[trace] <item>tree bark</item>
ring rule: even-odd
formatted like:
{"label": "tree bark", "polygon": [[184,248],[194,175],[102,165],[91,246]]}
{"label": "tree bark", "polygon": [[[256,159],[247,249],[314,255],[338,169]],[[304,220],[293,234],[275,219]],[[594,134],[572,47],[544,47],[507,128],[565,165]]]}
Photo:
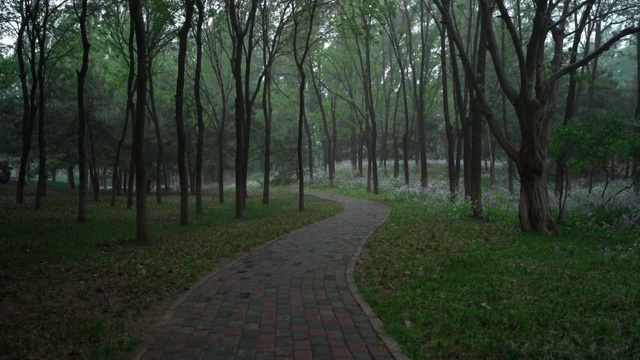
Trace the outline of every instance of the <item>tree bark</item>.
{"label": "tree bark", "polygon": [[37,108],[38,114],[38,131],[39,169],[38,181],[36,193],[35,206],[36,210],[40,209],[42,204],[42,199],[46,194],[47,179],[46,162],[46,148],[45,125],[45,103],[46,99],[45,92],[46,53],[47,33],[50,11],[50,5],[49,0],[44,0],[44,18],[40,28],[36,28],[36,35],[39,49],[38,60],[38,104]]}
{"label": "tree bark", "polygon": [[197,132],[195,177],[196,199],[196,213],[200,214],[203,210],[203,198],[202,189],[203,167],[204,137],[204,130],[203,107],[201,99],[201,91],[202,63],[202,30],[205,14],[203,0],[195,0],[198,16],[196,24],[196,32],[195,36],[196,44],[196,65],[194,77],[194,93],[196,109],[197,123],[198,132]]}
{"label": "tree bark", "polygon": [[136,240],[139,242],[146,242],[148,237],[147,229],[146,176],[144,145],[146,88],[147,84],[147,71],[146,66],[147,60],[145,30],[144,18],[143,18],[140,0],[130,0],[130,14],[134,24],[136,40],[137,54],[137,74],[136,89],[137,93],[136,106],[136,114],[134,123],[133,146],[133,150],[135,162],[136,194]]}
{"label": "tree bark", "polygon": [[[450,118],[449,101],[447,66],[446,31],[446,27],[441,26],[440,31],[440,48],[442,89],[443,113],[447,143],[447,163],[449,183],[450,199],[454,202],[457,189],[455,163],[456,135]],[[443,6],[449,8],[449,0],[443,0]]]}
{"label": "tree bark", "polygon": [[188,224],[189,210],[189,190],[188,185],[187,170],[185,162],[186,146],[186,137],[184,123],[184,95],[185,69],[188,35],[193,17],[193,12],[194,0],[187,0],[185,4],[185,19],[182,26],[179,31],[178,74],[177,72],[176,94],[175,98],[176,110],[175,118],[177,131],[178,143],[178,164],[180,184],[180,225],[184,225]]}
{"label": "tree bark", "polygon": [[153,80],[154,78],[153,59],[149,56],[147,67],[149,71],[148,78],[148,99],[151,110],[151,116],[154,126],[157,144],[155,181],[156,189],[156,203],[162,203],[161,186],[161,178],[162,180],[161,172],[163,164],[163,145],[159,121],[155,99],[155,93]]}
{"label": "tree bark", "polygon": [[[86,180],[85,138],[85,120],[84,97],[84,89],[86,77],[88,71],[89,55],[91,46],[88,40],[86,27],[87,13],[87,0],[82,0],[82,4],[81,13],[79,19],[83,51],[81,68],[77,73],[77,94],[78,116],[78,150],[79,160],[80,182],[80,188],[78,194],[78,212],[77,223],[84,223],[86,220],[85,184]],[[73,168],[71,168],[71,173],[73,172]]]}

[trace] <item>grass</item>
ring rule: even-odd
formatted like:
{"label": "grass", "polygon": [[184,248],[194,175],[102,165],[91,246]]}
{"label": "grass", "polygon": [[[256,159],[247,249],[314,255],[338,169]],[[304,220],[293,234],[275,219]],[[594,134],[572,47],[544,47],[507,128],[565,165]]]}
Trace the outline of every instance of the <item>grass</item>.
{"label": "grass", "polygon": [[285,233],[340,212],[340,205],[307,196],[305,213],[297,212],[297,195],[282,191],[273,191],[270,206],[262,206],[258,192],[250,194],[244,220],[234,219],[234,204],[220,204],[213,202],[216,194],[206,194],[204,213],[196,216],[192,210],[189,226],[178,226],[178,197],[167,193],[162,204],[156,204],[153,198],[149,197],[149,244],[139,244],[133,238],[135,222],[133,210],[126,209],[126,200],[122,198],[114,209],[105,202],[88,202],[87,224],[75,224],[75,194],[52,187],[42,210],[33,211],[32,197],[21,207],[12,202],[13,190],[4,185],[0,194],[0,318],[0,358],[35,359],[50,357],[66,357],[94,359],[111,359],[128,358],[136,348],[147,339],[164,307],[163,303],[185,290],[199,277],[242,253]]}
{"label": "grass", "polygon": [[471,220],[467,202],[449,204],[444,195],[437,194],[443,186],[434,185],[426,194],[393,188],[393,180],[383,179],[381,196],[367,195],[365,185],[358,182],[349,183],[348,175],[341,178],[341,188],[328,189],[321,183],[319,188],[382,201],[392,208],[386,225],[369,241],[357,266],[356,279],[365,299],[382,319],[386,329],[413,359],[476,359],[569,358],[640,359],[640,233],[638,226],[611,226],[615,212],[608,212],[608,217],[596,211],[587,218],[576,210],[570,214],[571,222],[563,226],[559,234],[549,237],[520,233],[513,199],[486,188],[485,219],[481,221]]}

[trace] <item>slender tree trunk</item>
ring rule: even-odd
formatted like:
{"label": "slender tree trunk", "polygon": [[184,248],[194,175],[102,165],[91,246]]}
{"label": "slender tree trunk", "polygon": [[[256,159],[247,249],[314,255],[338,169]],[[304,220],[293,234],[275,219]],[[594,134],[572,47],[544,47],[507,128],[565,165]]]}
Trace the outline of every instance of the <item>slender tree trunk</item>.
{"label": "slender tree trunk", "polygon": [[130,13],[134,23],[136,39],[137,55],[137,72],[136,89],[137,93],[136,106],[136,114],[134,123],[133,146],[133,150],[135,162],[136,194],[136,240],[139,242],[146,242],[148,237],[147,230],[146,178],[144,146],[146,89],[148,76],[146,66],[147,60],[145,30],[144,18],[143,18],[140,0],[130,0]]}
{"label": "slender tree trunk", "polygon": [[196,202],[196,213],[200,214],[203,210],[202,188],[203,168],[204,136],[204,130],[203,107],[201,99],[201,85],[200,85],[202,74],[202,30],[205,14],[203,0],[195,0],[198,14],[195,37],[196,43],[196,62],[194,86],[194,94],[196,106],[197,124],[198,131],[197,133],[195,178]]}
{"label": "slender tree trunk", "polygon": [[184,225],[188,224],[189,210],[189,193],[186,164],[185,165],[186,139],[184,123],[184,96],[185,68],[187,49],[187,40],[193,16],[193,12],[194,0],[187,0],[185,4],[185,10],[186,16],[182,26],[179,31],[178,73],[177,75],[176,94],[175,98],[176,110],[175,118],[178,138],[178,162],[180,185],[180,224]]}
{"label": "slender tree trunk", "polygon": [[[637,99],[636,102],[635,117],[637,121],[640,121],[640,33],[636,33],[636,71],[637,69],[636,78],[636,95]],[[640,194],[640,157],[636,155],[633,161],[633,171],[632,171],[634,183],[634,191],[636,194]],[[640,26],[640,19],[638,22],[638,26]]]}
{"label": "slender tree trunk", "polygon": [[[225,141],[224,132],[224,119],[221,127],[218,132],[218,200],[221,204],[225,202],[224,189],[224,171],[225,167],[224,150],[224,139]],[[223,105],[223,112],[222,116],[226,118],[226,105]]]}
{"label": "slender tree trunk", "polygon": [[[125,120],[119,141],[116,150],[116,154],[113,169],[113,182],[115,185],[118,174],[122,172],[120,169],[120,162],[121,152],[126,136],[129,123],[129,116],[131,111],[133,86],[134,75],[134,70],[131,62],[130,67],[130,71],[127,86],[127,103],[125,111]],[[111,207],[115,206],[116,202],[116,197],[120,192],[120,188],[113,185],[111,197]],[[129,41],[130,51],[133,49],[133,38],[134,32],[131,28],[130,43]],[[132,56],[129,61],[133,61]]]}
{"label": "slender tree trunk", "polygon": [[[334,146],[331,137],[327,120],[326,112],[324,107],[323,100],[318,81],[316,81],[316,76],[313,69],[313,65],[309,66],[312,83],[312,87],[318,107],[320,111],[322,123],[322,128],[324,137],[324,141],[326,148],[325,155],[326,153],[326,161],[329,173],[330,186],[333,186],[334,176],[332,165],[333,160],[332,157],[332,150]],[[332,107],[332,116],[335,116],[335,112]]]}
{"label": "slender tree trunk", "polygon": [[74,169],[74,165],[73,163],[69,163],[67,169],[67,181],[70,187],[70,190],[74,191],[75,189],[75,182]]}
{"label": "slender tree trunk", "polygon": [[335,185],[336,169],[336,164],[337,124],[337,117],[336,113],[337,103],[337,96],[334,95],[331,101],[331,122],[332,126],[331,133],[331,138],[329,152],[329,163],[330,185],[332,187]]}
{"label": "slender tree trunk", "polygon": [[488,148],[489,162],[490,184],[490,186],[496,186],[496,142],[492,140],[492,135],[489,128],[487,131],[487,138]]}
{"label": "slender tree trunk", "polygon": [[[84,89],[86,77],[88,69],[90,46],[88,39],[86,27],[87,9],[87,0],[82,0],[81,14],[79,18],[82,42],[83,47],[82,64],[80,69],[77,73],[77,93],[78,115],[78,147],[80,179],[80,188],[78,194],[78,212],[77,223],[83,223],[86,221],[86,211],[85,192],[86,184],[85,133],[85,122],[84,95]],[[70,167],[70,173],[73,177],[73,167]]]}
{"label": "slender tree trunk", "polygon": [[[448,79],[447,70],[446,27],[441,26],[440,33],[440,47],[441,69],[443,111],[445,126],[445,130],[447,142],[447,159],[450,197],[451,201],[454,201],[457,190],[455,167],[455,151],[456,143],[455,132],[450,118],[449,105]],[[449,4],[447,0],[443,1],[443,5],[448,8]]]}
{"label": "slender tree trunk", "polygon": [[[350,157],[351,169],[353,173],[357,170],[358,158],[358,142],[355,125],[350,125]],[[352,112],[350,116],[352,124],[353,124],[354,118]]]}
{"label": "slender tree trunk", "polygon": [[[297,153],[299,185],[299,211],[304,211],[304,178],[302,152],[302,146],[303,126],[306,118],[305,105],[305,95],[304,97],[306,83],[305,62],[311,46],[310,40],[313,27],[314,17],[318,0],[311,0],[309,11],[309,22],[301,55],[299,52],[298,43],[298,37],[300,26],[299,20],[301,10],[296,10],[296,6],[294,3],[293,14],[293,22],[294,26],[293,33],[293,50],[294,58],[298,71],[300,79],[299,88],[298,131],[297,148]],[[312,166],[310,166],[310,174],[312,171]],[[311,152],[311,146],[309,151]]]}
{"label": "slender tree trunk", "polygon": [[89,141],[91,158],[90,163],[90,177],[93,193],[93,197],[95,202],[99,202],[99,178],[96,159],[95,154],[96,154],[95,147],[95,142],[91,125],[90,117],[86,116],[86,124],[89,131]]}
{"label": "slender tree trunk", "polygon": [[[245,149],[246,116],[252,116],[246,112],[251,110],[249,106],[245,106],[251,101],[248,101],[249,94],[245,92],[242,75],[242,66],[243,52],[245,45],[244,41],[247,34],[252,37],[252,33],[255,22],[255,16],[258,4],[256,0],[252,0],[251,3],[245,26],[241,26],[239,22],[239,11],[235,0],[225,1],[231,30],[231,36],[233,44],[231,63],[235,84],[236,93],[235,106],[236,150],[235,168],[236,198],[235,212],[236,218],[242,218],[245,205],[246,178],[245,173],[245,164],[249,163],[244,161],[247,156]],[[246,72],[249,73],[250,65],[248,62]],[[246,83],[250,80],[245,79]],[[249,56],[246,60],[250,60]]]}
{"label": "slender tree trunk", "polygon": [[[22,120],[22,148],[16,194],[15,202],[21,205],[24,201],[24,189],[26,182],[27,165],[31,144],[34,124],[32,120],[31,109],[31,104],[27,81],[27,71],[24,56],[24,38],[29,15],[26,9],[21,9],[21,23],[18,31],[16,55],[17,55],[19,68],[19,74],[23,107]],[[35,90],[35,86],[31,86],[31,91]]]}
{"label": "slender tree trunk", "polygon": [[45,103],[46,99],[45,92],[46,51],[47,34],[49,11],[49,0],[44,0],[45,14],[42,26],[37,35],[38,39],[39,54],[38,65],[38,93],[39,97],[37,110],[38,112],[38,138],[39,160],[39,171],[37,188],[36,192],[35,207],[36,210],[40,209],[42,204],[42,199],[46,194],[47,179],[46,162],[46,148],[45,125]]}
{"label": "slender tree trunk", "polygon": [[400,173],[399,145],[399,126],[397,117],[398,115],[398,109],[399,105],[400,93],[396,92],[396,97],[393,116],[393,121],[392,130],[393,128],[392,137],[392,142],[393,164],[393,175],[396,180],[399,177]]}
{"label": "slender tree trunk", "polygon": [[155,180],[156,190],[156,203],[162,203],[161,186],[161,174],[163,163],[163,145],[160,128],[159,118],[155,101],[155,95],[153,79],[154,79],[153,59],[149,57],[147,67],[149,71],[148,78],[149,89],[148,90],[148,100],[150,104],[151,112],[151,117],[154,125],[157,145]]}
{"label": "slender tree trunk", "polygon": [[308,164],[309,178],[309,183],[314,185],[314,163],[313,148],[312,133],[311,133],[306,114],[306,110],[303,122],[305,134],[306,136]]}
{"label": "slender tree trunk", "polygon": [[298,68],[300,76],[299,93],[299,102],[298,127],[297,150],[297,158],[299,190],[298,189],[299,203],[298,205],[299,211],[304,211],[304,180],[302,143],[303,135],[303,129],[305,114],[304,87],[305,89],[305,75],[304,70],[300,65]]}
{"label": "slender tree trunk", "polygon": [[263,111],[265,126],[265,145],[264,164],[263,195],[262,202],[265,206],[269,204],[270,196],[270,181],[271,159],[271,138],[272,116],[271,91],[271,74],[269,70],[266,71],[263,87]]}

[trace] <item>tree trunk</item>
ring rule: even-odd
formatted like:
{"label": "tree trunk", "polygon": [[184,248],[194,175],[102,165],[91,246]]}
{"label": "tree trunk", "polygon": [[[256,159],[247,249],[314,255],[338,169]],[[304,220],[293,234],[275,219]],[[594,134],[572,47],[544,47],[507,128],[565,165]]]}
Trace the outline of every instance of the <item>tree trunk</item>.
{"label": "tree trunk", "polygon": [[550,204],[547,191],[547,176],[546,172],[520,163],[518,169],[520,175],[521,183],[519,207],[519,217],[521,229],[526,232],[533,231],[542,234],[549,234],[557,231],[556,225],[551,213],[549,204]]}
{"label": "tree trunk", "polygon": [[264,81],[263,88],[263,111],[265,127],[265,145],[264,164],[263,195],[262,202],[265,206],[269,204],[270,196],[270,181],[271,159],[271,137],[272,115],[271,90],[271,73],[267,70]]}
{"label": "tree trunk", "polygon": [[306,110],[303,121],[306,138],[307,152],[307,157],[309,176],[309,183],[314,185],[314,163],[313,148],[312,133],[311,133],[306,114]]}
{"label": "tree trunk", "polygon": [[46,148],[45,125],[45,73],[47,33],[49,12],[49,0],[44,0],[45,16],[42,24],[42,28],[37,32],[39,52],[38,67],[38,93],[39,97],[37,109],[38,113],[38,131],[39,169],[38,181],[36,193],[35,206],[36,210],[40,209],[42,204],[42,199],[46,194],[47,179],[46,162]]}
{"label": "tree trunk", "polygon": [[74,165],[73,163],[69,163],[67,169],[67,181],[70,187],[70,190],[74,191],[75,189],[75,182],[74,169]]}
{"label": "tree trunk", "polygon": [[[28,14],[26,9],[21,9],[21,21],[18,33],[16,54],[18,59],[20,84],[21,84],[21,92],[23,105],[22,122],[22,148],[17,186],[16,191],[16,196],[15,200],[18,205],[24,203],[24,190],[26,182],[27,163],[31,146],[34,122],[32,119],[32,106],[31,97],[29,91],[29,86],[27,82],[27,71],[24,56],[24,37],[27,26],[28,18]],[[32,94],[36,88],[32,84],[31,90]]]}
{"label": "tree trunk", "polygon": [[[242,65],[245,43],[245,38],[248,34],[251,40],[253,33],[253,28],[255,24],[255,16],[258,4],[256,0],[252,0],[249,9],[246,24],[241,27],[239,16],[239,10],[235,0],[225,1],[231,30],[231,36],[233,44],[231,63],[232,71],[234,78],[236,92],[235,105],[236,149],[235,170],[236,199],[235,210],[235,214],[236,218],[242,218],[245,206],[246,190],[246,169],[245,164],[249,164],[246,160],[248,154],[245,151],[245,142],[248,137],[245,133],[247,130],[247,116],[250,120],[250,107],[249,94],[244,92],[249,90],[243,85]],[[250,68],[250,63],[247,63],[245,74],[249,74]],[[247,77],[244,81],[248,84],[249,81]],[[246,61],[250,61],[250,56],[248,56]]]}
{"label": "tree trunk", "polygon": [[[127,103],[125,111],[125,120],[119,141],[116,150],[116,154],[113,169],[113,182],[115,185],[118,174],[122,172],[120,169],[120,160],[121,152],[126,136],[129,123],[129,117],[131,109],[134,73],[133,64],[133,57],[130,57],[131,65],[127,86]],[[113,185],[111,197],[111,207],[115,206],[116,202],[116,197],[120,192],[120,188]],[[133,48],[133,36],[134,32],[131,28],[130,45],[130,52]]]}
{"label": "tree trunk", "polygon": [[201,99],[201,91],[202,57],[202,30],[205,14],[203,0],[196,0],[196,5],[198,13],[198,19],[196,25],[196,32],[195,36],[196,44],[196,65],[194,77],[194,93],[196,108],[197,122],[198,134],[197,132],[195,179],[196,177],[195,189],[196,187],[196,213],[200,214],[203,210],[202,188],[203,168],[204,136],[204,130],[203,107]]}
{"label": "tree trunk", "polygon": [[193,16],[193,12],[194,0],[187,0],[185,4],[185,12],[186,16],[182,26],[179,31],[178,73],[177,77],[175,102],[176,106],[176,112],[175,117],[178,140],[178,164],[180,184],[180,225],[184,225],[188,224],[189,210],[189,192],[187,176],[187,170],[185,162],[186,143],[186,139],[184,123],[184,96],[185,68],[187,49],[187,42]]}
{"label": "tree trunk", "polygon": [[93,197],[95,202],[99,202],[99,178],[96,159],[95,154],[96,154],[95,147],[95,140],[93,136],[93,130],[92,132],[91,122],[89,116],[86,119],[86,124],[89,131],[89,141],[91,158],[90,161],[89,170],[90,177],[93,193]]}
{"label": "tree trunk", "polygon": [[331,133],[331,141],[328,156],[329,154],[329,165],[330,181],[330,185],[332,188],[335,184],[336,168],[337,128],[337,118],[336,114],[337,102],[337,96],[334,95],[331,101],[331,122],[332,126]]}
{"label": "tree trunk", "polygon": [[304,67],[300,66],[298,68],[300,76],[299,93],[299,103],[298,126],[297,151],[298,179],[299,186],[298,193],[299,198],[298,207],[299,211],[304,211],[304,180],[302,143],[303,135],[303,130],[305,114],[305,103],[304,99],[305,79]]}
{"label": "tree trunk", "polygon": [[155,180],[156,192],[156,203],[162,203],[161,186],[161,172],[163,164],[163,146],[158,115],[155,100],[155,96],[153,79],[154,79],[153,59],[150,56],[147,67],[149,71],[148,78],[148,100],[150,104],[151,112],[151,117],[154,125],[157,145]]}
{"label": "tree trunk", "polygon": [[[312,87],[321,115],[323,135],[324,135],[324,141],[326,148],[325,155],[326,153],[326,161],[329,172],[329,176],[330,186],[333,186],[334,176],[332,164],[333,162],[332,153],[334,145],[330,133],[325,110],[319,84],[316,80],[315,74],[313,69],[313,65],[309,66],[312,83]],[[335,110],[332,102],[332,119],[336,118],[335,117]]]}
{"label": "tree trunk", "polygon": [[[441,26],[440,33],[440,47],[441,69],[443,111],[445,126],[445,130],[447,142],[447,161],[449,184],[450,197],[451,201],[455,201],[455,195],[457,191],[455,164],[455,155],[456,141],[454,129],[450,119],[449,104],[448,79],[447,70],[446,27]],[[443,1],[443,5],[448,8],[449,4],[447,0]]]}
{"label": "tree trunk", "polygon": [[[80,70],[77,73],[77,94],[78,116],[78,150],[80,178],[80,188],[78,194],[78,206],[77,223],[84,223],[86,220],[86,205],[85,198],[86,184],[85,133],[85,126],[84,89],[86,77],[88,69],[90,46],[88,39],[86,27],[87,9],[87,0],[82,0],[82,4],[81,13],[79,19],[81,34],[83,48],[82,63]],[[71,179],[73,179],[73,166],[70,166]]]}
{"label": "tree trunk", "polygon": [[147,230],[146,178],[145,158],[144,149],[145,112],[147,77],[148,76],[146,66],[147,60],[145,30],[145,26],[141,8],[140,0],[130,0],[130,14],[135,27],[137,54],[137,74],[136,89],[137,93],[136,106],[136,114],[134,123],[133,146],[132,146],[135,160],[136,182],[136,240],[139,242],[146,242],[148,237]]}

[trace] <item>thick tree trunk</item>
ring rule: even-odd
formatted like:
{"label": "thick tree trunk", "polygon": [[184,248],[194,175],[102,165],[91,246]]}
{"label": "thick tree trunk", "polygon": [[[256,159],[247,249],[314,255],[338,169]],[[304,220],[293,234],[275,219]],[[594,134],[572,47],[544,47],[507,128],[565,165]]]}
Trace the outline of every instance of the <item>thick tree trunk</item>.
{"label": "thick tree trunk", "polygon": [[521,163],[518,167],[521,183],[519,207],[519,218],[522,231],[528,232],[533,231],[542,234],[551,234],[558,231],[550,210],[550,202],[548,197],[547,180],[547,175],[545,171],[527,166]]}

